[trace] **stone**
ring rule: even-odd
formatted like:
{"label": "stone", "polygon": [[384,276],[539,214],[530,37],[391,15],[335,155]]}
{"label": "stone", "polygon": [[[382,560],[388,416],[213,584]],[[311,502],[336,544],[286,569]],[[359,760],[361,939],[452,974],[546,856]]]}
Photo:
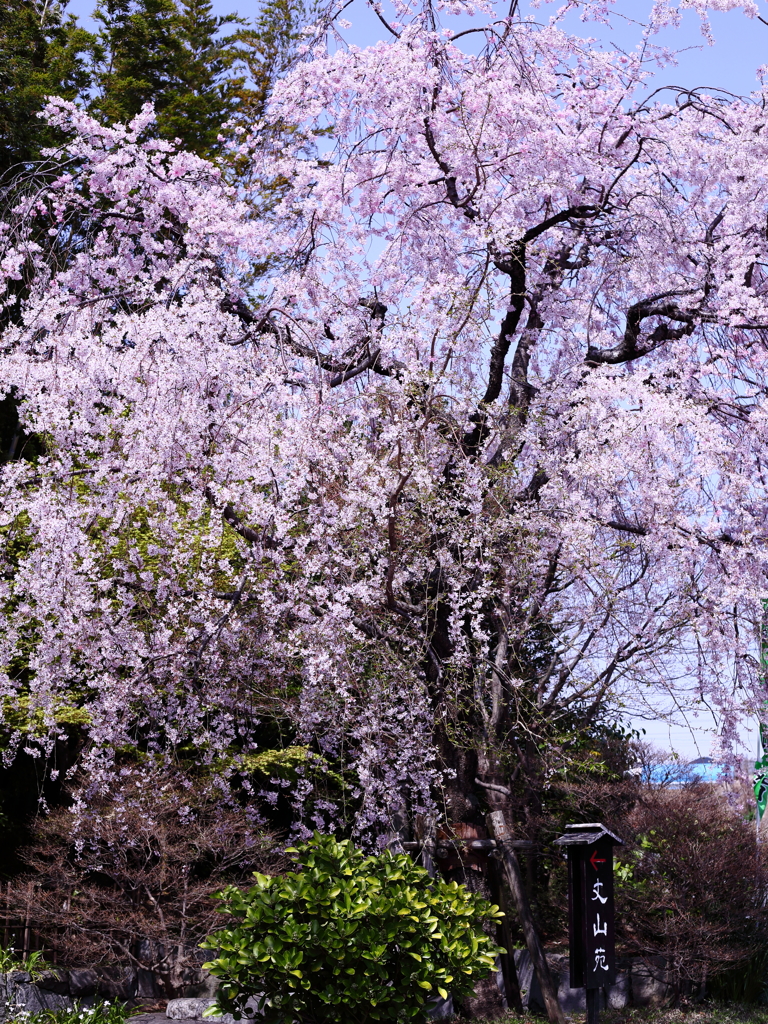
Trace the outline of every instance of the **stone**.
{"label": "stone", "polygon": [[31,977],[27,972],[19,971],[13,971],[4,976],[12,985],[23,983],[27,984],[31,983]]}
{"label": "stone", "polygon": [[214,1004],[215,1000],[209,997],[184,997],[169,1000],[166,1007],[166,1018],[173,1020],[198,1020],[203,1018],[204,1011]]}
{"label": "stone", "polygon": [[[586,990],[582,988],[571,988],[568,956],[548,956],[548,961],[553,977],[558,987],[558,1001],[565,1014],[581,1014],[586,1012]],[[538,980],[534,971],[530,956],[527,950],[515,950],[515,961],[521,992],[523,1006],[532,1012],[545,1013],[545,1006]],[[623,1009],[629,1005],[631,988],[629,968],[619,967],[615,984],[600,990],[600,1009]]]}
{"label": "stone", "polygon": [[167,993],[161,979],[154,971],[142,968],[138,968],[136,973],[137,975],[137,981],[136,992],[137,998],[144,1000],[159,1000],[165,998]]}
{"label": "stone", "polygon": [[632,1005],[658,1007],[665,1005],[674,999],[677,993],[674,985],[670,982],[664,958],[659,956],[632,962],[630,977],[631,997]]}
{"label": "stone", "polygon": [[447,999],[438,998],[430,1003],[427,1008],[427,1016],[431,1019],[446,1019],[451,1018],[454,1014],[453,1000],[450,994]]}
{"label": "stone", "polygon": [[531,994],[534,984],[536,991],[533,1001],[534,1006],[538,1000],[543,1006],[543,1002],[531,959],[527,950],[517,949],[514,954],[515,963],[521,995],[522,1004],[525,1009],[531,1006]]}
{"label": "stone", "polygon": [[607,991],[609,1009],[624,1009],[630,1004],[631,990],[629,969],[622,970],[621,968],[617,968],[617,975],[615,984],[609,987]]}
{"label": "stone", "polygon": [[35,983],[39,989],[63,995],[70,995],[70,990],[68,973],[63,970],[52,969],[44,972],[39,978],[37,978]]}
{"label": "stone", "polygon": [[127,1001],[135,997],[137,993],[138,983],[137,971],[131,967],[107,967],[102,969],[98,978],[97,993],[103,998],[113,1000]]}
{"label": "stone", "polygon": [[[56,992],[33,983],[28,972],[14,972],[6,975],[0,975],[0,1021],[13,1020],[19,1011],[34,1013],[72,1008],[72,1001],[66,992]],[[52,979],[48,978],[49,985],[53,983]]]}
{"label": "stone", "polygon": [[[168,1001],[166,1009],[166,1017],[172,1020],[202,1020],[204,1012],[216,1003],[214,998],[176,998]],[[247,1017],[242,1019],[246,1021],[260,1015],[261,997],[250,997],[246,1005]],[[238,1024],[231,1014],[223,1014],[205,1019],[212,1024]]]}
{"label": "stone", "polygon": [[21,983],[12,987],[9,993],[8,1007],[13,1013],[23,1010],[29,1013],[37,1013],[41,1011],[67,1009],[72,1007],[72,1000],[67,996],[41,989],[37,985]]}
{"label": "stone", "polygon": [[182,993],[182,997],[205,998],[214,999],[220,983],[218,978],[206,971],[201,970],[197,980],[187,985]]}
{"label": "stone", "polygon": [[92,996],[96,994],[99,978],[95,971],[88,969],[73,969],[68,972],[69,976],[69,990],[71,995],[76,998],[80,999],[87,996]]}

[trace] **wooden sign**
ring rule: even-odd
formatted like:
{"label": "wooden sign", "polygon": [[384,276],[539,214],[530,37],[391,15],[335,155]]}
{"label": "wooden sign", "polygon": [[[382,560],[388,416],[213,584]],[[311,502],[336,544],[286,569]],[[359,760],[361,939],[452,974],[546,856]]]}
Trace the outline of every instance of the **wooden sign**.
{"label": "wooden sign", "polygon": [[569,959],[571,988],[587,988],[588,1019],[592,1022],[597,1020],[597,990],[614,983],[616,978],[613,877],[613,845],[624,843],[600,823],[567,825],[565,834],[554,843],[566,847],[568,858],[569,896]]}
{"label": "wooden sign", "polygon": [[613,840],[606,837],[593,844],[569,848],[569,947],[572,952],[570,959],[571,987],[599,988],[614,983],[616,978],[613,887]]}

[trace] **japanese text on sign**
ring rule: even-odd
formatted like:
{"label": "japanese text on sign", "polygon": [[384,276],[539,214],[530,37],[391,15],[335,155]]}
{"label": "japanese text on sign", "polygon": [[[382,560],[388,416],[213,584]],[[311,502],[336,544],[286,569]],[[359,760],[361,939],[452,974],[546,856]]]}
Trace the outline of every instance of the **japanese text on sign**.
{"label": "japanese text on sign", "polygon": [[587,988],[600,987],[615,981],[615,960],[613,918],[613,874],[612,851],[610,845],[604,841],[599,841],[595,845],[586,847],[580,857],[581,889],[584,895],[583,909],[584,981]]}

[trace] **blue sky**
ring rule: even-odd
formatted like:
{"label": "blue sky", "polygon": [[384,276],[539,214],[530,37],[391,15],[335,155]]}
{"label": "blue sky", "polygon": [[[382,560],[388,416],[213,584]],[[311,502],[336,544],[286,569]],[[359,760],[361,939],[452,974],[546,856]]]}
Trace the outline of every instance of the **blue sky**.
{"label": "blue sky", "polygon": [[[762,64],[768,64],[768,26],[737,11],[709,15],[716,43],[710,47],[701,34],[699,17],[693,10],[684,11],[682,24],[679,30],[667,30],[653,38],[659,43],[684,51],[679,55],[677,67],[666,69],[657,76],[654,85],[671,84],[689,87],[700,86],[715,87],[742,94],[751,92],[756,86],[755,69]],[[605,44],[630,49],[639,35],[639,24],[645,20],[652,5],[652,0],[615,0],[616,26],[611,30],[594,23],[581,23],[575,16],[567,20],[567,27],[575,33],[597,37]],[[374,15],[361,0],[356,0],[343,14],[353,24],[348,37],[359,45],[367,45],[387,34]],[[259,6],[253,0],[213,0],[215,13],[226,14],[234,11],[246,17],[255,13]],[[88,20],[96,0],[70,0],[67,9],[83,21]],[[526,10],[542,21],[547,20],[559,5],[543,2],[535,12],[526,4]],[[768,21],[768,3],[761,3],[762,12]]]}

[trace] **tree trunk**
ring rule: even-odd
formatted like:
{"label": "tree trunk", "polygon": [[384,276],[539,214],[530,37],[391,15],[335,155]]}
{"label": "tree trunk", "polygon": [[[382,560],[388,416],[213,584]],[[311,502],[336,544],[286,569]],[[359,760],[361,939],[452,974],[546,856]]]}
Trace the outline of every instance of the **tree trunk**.
{"label": "tree trunk", "polygon": [[517,856],[509,841],[511,837],[502,811],[495,811],[489,815],[497,843],[501,850],[507,879],[517,910],[527,945],[543,996],[550,1024],[565,1024],[564,1016],[557,997],[557,990],[553,982],[542,946],[534,924],[527,895],[524,888]]}
{"label": "tree trunk", "polygon": [[505,915],[497,927],[497,944],[507,949],[506,955],[501,955],[501,966],[508,1008],[519,1014],[523,1013],[522,999],[514,957],[514,950],[509,923],[509,919],[500,866],[497,860],[489,858],[488,868],[489,882],[492,900],[496,903]]}

